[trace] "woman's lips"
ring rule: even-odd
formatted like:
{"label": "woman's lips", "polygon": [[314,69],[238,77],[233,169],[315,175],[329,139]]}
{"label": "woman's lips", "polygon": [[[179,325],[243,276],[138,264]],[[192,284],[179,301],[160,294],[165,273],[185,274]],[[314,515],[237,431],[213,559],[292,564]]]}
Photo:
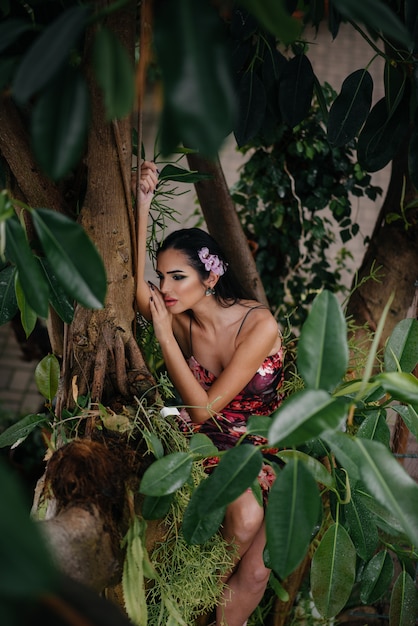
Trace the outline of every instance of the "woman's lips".
{"label": "woman's lips", "polygon": [[168,298],[164,300],[166,307],[170,307],[174,306],[177,302],[177,300]]}

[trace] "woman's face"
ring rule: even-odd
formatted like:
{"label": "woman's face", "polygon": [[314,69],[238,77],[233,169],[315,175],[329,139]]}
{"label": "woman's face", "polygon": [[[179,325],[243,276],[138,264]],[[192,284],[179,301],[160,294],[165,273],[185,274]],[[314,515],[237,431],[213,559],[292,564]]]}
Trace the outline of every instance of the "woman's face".
{"label": "woman's face", "polygon": [[206,288],[199,274],[189,263],[188,257],[183,252],[173,249],[168,249],[158,254],[157,265],[157,273],[160,283],[160,290],[164,298],[166,307],[174,314],[180,313],[192,308],[204,297]]}

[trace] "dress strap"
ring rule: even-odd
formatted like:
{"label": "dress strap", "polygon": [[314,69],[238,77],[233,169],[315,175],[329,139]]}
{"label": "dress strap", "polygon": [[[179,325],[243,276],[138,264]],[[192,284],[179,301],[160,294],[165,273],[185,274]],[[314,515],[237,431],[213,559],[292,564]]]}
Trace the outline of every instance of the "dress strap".
{"label": "dress strap", "polygon": [[254,310],[257,309],[264,308],[262,309],[267,309],[267,307],[266,306],[261,304],[250,308],[249,309],[244,316],[242,320],[236,335],[237,338],[239,334],[240,333],[245,321],[250,313]]}

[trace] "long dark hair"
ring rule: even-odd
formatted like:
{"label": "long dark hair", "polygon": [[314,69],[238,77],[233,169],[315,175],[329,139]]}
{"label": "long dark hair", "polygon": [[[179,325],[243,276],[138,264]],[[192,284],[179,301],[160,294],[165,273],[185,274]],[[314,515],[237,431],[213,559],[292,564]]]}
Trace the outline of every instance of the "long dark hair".
{"label": "long dark hair", "polygon": [[220,276],[215,288],[215,292],[214,296],[220,305],[226,307],[230,306],[239,300],[244,299],[252,300],[253,298],[240,283],[232,269],[230,264],[226,256],[214,238],[206,232],[198,228],[187,228],[177,230],[168,235],[166,239],[160,244],[156,252],[157,259],[160,252],[170,249],[179,250],[187,256],[190,266],[194,268],[198,273],[203,281],[207,279],[210,273],[205,267],[198,255],[198,251],[205,247],[209,249],[209,253],[217,256],[227,267],[226,272]]}

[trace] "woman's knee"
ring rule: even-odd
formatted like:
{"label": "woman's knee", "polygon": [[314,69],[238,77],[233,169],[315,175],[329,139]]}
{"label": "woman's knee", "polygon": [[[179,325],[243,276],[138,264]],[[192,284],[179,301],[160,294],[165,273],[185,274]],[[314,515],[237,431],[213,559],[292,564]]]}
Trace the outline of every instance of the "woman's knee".
{"label": "woman's knee", "polygon": [[254,499],[244,498],[236,501],[229,506],[226,513],[224,525],[226,534],[238,544],[245,544],[251,541],[257,534],[262,526],[264,518],[264,511]]}

